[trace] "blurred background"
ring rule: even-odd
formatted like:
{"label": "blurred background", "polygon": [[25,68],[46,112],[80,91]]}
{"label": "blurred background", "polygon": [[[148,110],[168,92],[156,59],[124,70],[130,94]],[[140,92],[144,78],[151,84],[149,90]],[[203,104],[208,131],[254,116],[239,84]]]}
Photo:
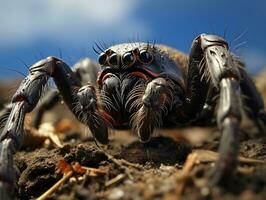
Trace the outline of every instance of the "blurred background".
{"label": "blurred background", "polygon": [[97,60],[97,56],[92,49],[95,42],[103,42],[109,45],[131,41],[147,41],[166,44],[188,53],[193,39],[200,33],[206,33],[217,34],[226,38],[230,44],[231,50],[245,60],[251,74],[257,74],[266,68],[266,25],[266,1],[255,0],[251,1],[239,0],[232,1],[228,0],[219,1],[207,0],[186,0],[182,1],[170,0],[58,0],[47,0],[43,1],[29,0],[25,1],[17,0],[0,0],[0,80],[5,80],[11,77],[21,77],[20,73],[27,74],[27,69],[25,65],[29,66],[41,58],[52,55],[63,58],[70,66],[83,57],[90,57]]}

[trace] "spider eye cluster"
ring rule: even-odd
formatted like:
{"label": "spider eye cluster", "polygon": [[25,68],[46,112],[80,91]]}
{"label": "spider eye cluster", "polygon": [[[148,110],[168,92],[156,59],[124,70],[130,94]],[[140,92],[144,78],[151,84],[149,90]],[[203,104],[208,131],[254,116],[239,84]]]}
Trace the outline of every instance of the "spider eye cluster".
{"label": "spider eye cluster", "polygon": [[101,53],[98,59],[99,64],[102,65],[108,65],[116,67],[121,63],[122,65],[130,67],[131,66],[137,61],[142,64],[150,64],[153,60],[153,56],[151,52],[150,52],[146,49],[138,50],[140,49],[134,49],[133,51],[129,51],[125,53],[121,56],[116,53],[112,51],[108,50],[105,52]]}

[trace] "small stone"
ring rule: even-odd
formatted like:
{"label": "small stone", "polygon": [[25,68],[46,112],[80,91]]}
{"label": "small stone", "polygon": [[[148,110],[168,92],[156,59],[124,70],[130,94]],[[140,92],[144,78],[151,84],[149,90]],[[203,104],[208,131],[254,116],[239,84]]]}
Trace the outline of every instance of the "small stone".
{"label": "small stone", "polygon": [[201,194],[204,196],[208,196],[210,193],[210,189],[207,187],[203,187],[201,190]]}
{"label": "small stone", "polygon": [[110,193],[108,197],[108,199],[115,200],[122,199],[124,195],[124,191],[121,191],[123,190],[116,188],[118,189],[113,189]]}

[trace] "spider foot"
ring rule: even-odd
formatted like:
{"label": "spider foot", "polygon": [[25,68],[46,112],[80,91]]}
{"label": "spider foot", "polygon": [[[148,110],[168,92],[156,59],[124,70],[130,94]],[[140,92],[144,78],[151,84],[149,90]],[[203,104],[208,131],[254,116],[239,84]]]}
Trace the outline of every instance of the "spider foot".
{"label": "spider foot", "polygon": [[224,186],[228,183],[228,180],[234,172],[235,167],[236,169],[237,163],[237,158],[239,142],[238,138],[239,134],[239,119],[232,117],[226,117],[222,123],[223,129],[223,133],[220,146],[219,149],[220,155],[219,159],[216,163],[214,168],[210,173],[209,180],[210,178],[210,185],[213,186],[215,185]]}
{"label": "spider foot", "polygon": [[214,166],[216,167],[212,170],[210,172],[208,176],[209,180],[208,184],[210,187],[217,186],[225,186],[228,181],[228,176],[229,178],[231,174],[232,173],[224,170],[223,169],[223,168],[218,166]]}
{"label": "spider foot", "polygon": [[13,167],[13,162],[14,144],[12,140],[13,139],[9,139],[2,141],[0,144],[0,199],[4,199],[6,200],[13,199],[15,183],[14,181],[15,177],[15,175]]}

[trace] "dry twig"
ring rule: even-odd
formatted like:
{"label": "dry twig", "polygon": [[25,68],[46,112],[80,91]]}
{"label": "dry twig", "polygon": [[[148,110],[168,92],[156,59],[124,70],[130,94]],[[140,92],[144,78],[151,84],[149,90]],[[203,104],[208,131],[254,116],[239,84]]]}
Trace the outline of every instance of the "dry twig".
{"label": "dry twig", "polygon": [[129,162],[123,159],[117,159],[112,155],[100,148],[98,148],[99,151],[103,153],[107,156],[108,160],[110,160],[119,166],[123,168],[125,166],[132,167],[139,170],[142,169],[142,166],[138,164]]}
{"label": "dry twig", "polygon": [[128,177],[132,180],[133,180],[133,176],[132,176],[128,167],[132,167],[139,170],[142,170],[142,166],[138,164],[132,163],[129,162],[123,159],[117,159],[113,156],[99,147],[98,146],[98,150],[107,156],[108,160],[112,161],[114,163],[120,167],[120,168],[124,170]]}
{"label": "dry twig", "polygon": [[183,168],[182,170],[182,174],[177,184],[176,189],[178,195],[180,195],[184,192],[185,188],[186,185],[189,177],[189,174],[194,166],[196,164],[198,155],[196,153],[192,153],[190,154],[189,154],[187,158]]}
{"label": "dry twig", "polygon": [[[207,163],[217,161],[219,157],[219,153],[213,151],[207,150],[194,150],[193,152],[198,154],[198,161],[203,163]],[[253,159],[240,156],[239,155],[238,160],[240,163],[249,164],[265,164],[265,161],[261,160]]]}
{"label": "dry twig", "polygon": [[120,174],[118,175],[112,179],[105,183],[105,187],[110,187],[110,186],[120,182],[126,177],[124,174]]}
{"label": "dry twig", "polygon": [[60,186],[64,184],[73,174],[73,171],[69,171],[69,172],[64,174],[62,178],[48,190],[46,192],[36,199],[37,200],[43,200],[48,199],[49,196],[58,190]]}
{"label": "dry twig", "polygon": [[94,176],[94,175],[101,174],[105,174],[106,172],[105,170],[93,168],[86,167],[82,166],[77,162],[71,165],[69,164],[64,160],[60,160],[58,164],[58,169],[62,172],[64,173],[63,177],[49,189],[43,194],[39,197],[38,196],[37,200],[43,200],[47,199],[50,195],[57,191],[61,185],[62,185],[75,174],[82,174],[82,175],[86,174]]}

